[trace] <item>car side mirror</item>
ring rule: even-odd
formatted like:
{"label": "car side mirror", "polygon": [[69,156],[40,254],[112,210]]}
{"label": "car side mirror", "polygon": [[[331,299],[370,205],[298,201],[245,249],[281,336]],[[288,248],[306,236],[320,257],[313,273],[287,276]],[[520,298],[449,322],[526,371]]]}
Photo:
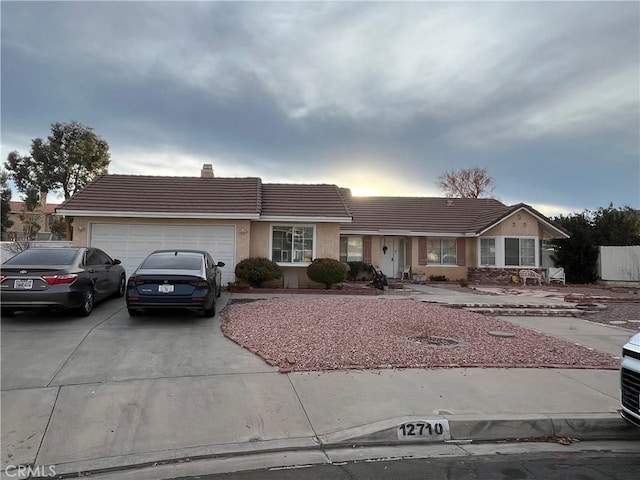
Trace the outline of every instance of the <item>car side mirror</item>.
{"label": "car side mirror", "polygon": [[121,264],[121,260],[117,259],[113,259],[112,265],[113,263],[113,265],[117,265]]}
{"label": "car side mirror", "polygon": [[216,266],[221,268],[225,266],[225,263],[223,262],[217,262]]}

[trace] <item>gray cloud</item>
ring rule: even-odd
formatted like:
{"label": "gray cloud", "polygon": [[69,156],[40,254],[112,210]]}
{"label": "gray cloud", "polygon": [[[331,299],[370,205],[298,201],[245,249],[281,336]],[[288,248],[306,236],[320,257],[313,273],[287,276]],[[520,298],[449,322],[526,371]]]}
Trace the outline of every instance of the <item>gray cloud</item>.
{"label": "gray cloud", "polygon": [[50,122],[75,119],[91,126],[111,144],[113,173],[141,173],[151,169],[170,174],[197,174],[201,162],[213,160],[219,173],[254,175],[279,181],[330,181],[354,188],[346,181],[373,185],[384,193],[437,194],[435,179],[446,169],[485,165],[499,184],[495,193],[505,201],[557,206],[558,210],[593,208],[610,203],[640,206],[640,130],[639,57],[640,13],[633,3],[546,2],[528,3],[406,3],[76,2],[2,2],[2,154],[13,148],[28,152],[30,138],[47,135]]}

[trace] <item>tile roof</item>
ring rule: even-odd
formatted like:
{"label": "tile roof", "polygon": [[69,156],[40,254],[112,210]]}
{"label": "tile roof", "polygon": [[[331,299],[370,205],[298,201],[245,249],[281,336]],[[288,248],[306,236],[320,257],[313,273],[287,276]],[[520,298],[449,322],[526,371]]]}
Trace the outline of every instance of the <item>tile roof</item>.
{"label": "tile roof", "polygon": [[315,218],[324,217],[344,219],[351,217],[348,207],[337,185],[317,184],[262,184],[262,217],[300,217]]}
{"label": "tile roof", "polygon": [[351,196],[343,190],[353,216],[353,221],[349,224],[341,225],[341,232],[367,232],[392,231],[428,234],[475,234],[510,212],[509,207],[494,199],[437,198],[433,197],[363,197]]}
{"label": "tile roof", "polygon": [[61,205],[58,210],[68,215],[93,215],[142,216],[146,214],[171,217],[179,217],[182,213],[192,217],[238,216],[238,218],[279,217],[294,217],[298,219],[332,218],[336,221],[350,221],[350,215],[346,204],[337,186],[332,185],[282,184],[263,184],[259,178],[183,177],[172,177],[125,175],[103,175]]}
{"label": "tile roof", "polygon": [[172,215],[188,214],[192,216],[238,215],[239,217],[258,216],[261,206],[261,180],[257,178],[218,178],[148,176],[111,174],[101,176],[61,205],[58,210],[68,215],[83,213],[107,214],[112,212],[140,214],[147,213],[161,215]]}
{"label": "tile roof", "polygon": [[[22,201],[10,201],[10,209],[11,213],[22,213],[25,207],[25,203]],[[56,209],[61,204],[46,203],[46,214],[54,214]]]}

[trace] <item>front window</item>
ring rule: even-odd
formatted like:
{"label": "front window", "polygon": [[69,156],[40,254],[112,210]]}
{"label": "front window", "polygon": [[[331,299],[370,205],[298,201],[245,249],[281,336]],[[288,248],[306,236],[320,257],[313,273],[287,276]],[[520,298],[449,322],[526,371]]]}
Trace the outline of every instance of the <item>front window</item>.
{"label": "front window", "polygon": [[309,263],[313,260],[314,231],[314,227],[284,226],[273,226],[272,231],[272,261],[280,263]]}
{"label": "front window", "polygon": [[363,240],[361,236],[340,236],[340,262],[359,262],[363,261]]}
{"label": "front window", "polygon": [[480,241],[480,249],[481,265],[496,265],[496,240],[493,238],[482,238]]}
{"label": "front window", "polygon": [[427,263],[430,265],[457,265],[457,246],[456,239],[428,239],[427,244]]}
{"label": "front window", "polygon": [[535,266],[535,239],[519,238],[505,238],[505,266]]}

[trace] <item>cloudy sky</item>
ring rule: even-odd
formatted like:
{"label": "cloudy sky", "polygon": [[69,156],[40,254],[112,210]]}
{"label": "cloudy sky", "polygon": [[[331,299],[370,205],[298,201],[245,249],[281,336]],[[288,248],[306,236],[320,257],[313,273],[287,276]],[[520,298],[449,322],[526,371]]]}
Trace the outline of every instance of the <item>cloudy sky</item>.
{"label": "cloudy sky", "polygon": [[76,120],[92,128],[110,144],[112,174],[198,175],[203,163],[213,163],[216,176],[259,176],[266,182],[332,183],[351,188],[355,194],[441,196],[435,182],[442,172],[479,166],[485,168],[496,182],[495,197],[507,204],[525,202],[549,215],[582,211],[608,205],[640,207],[640,2],[372,2],[19,2],[1,2],[2,158],[14,149],[28,155],[32,138],[48,136],[51,123]]}

